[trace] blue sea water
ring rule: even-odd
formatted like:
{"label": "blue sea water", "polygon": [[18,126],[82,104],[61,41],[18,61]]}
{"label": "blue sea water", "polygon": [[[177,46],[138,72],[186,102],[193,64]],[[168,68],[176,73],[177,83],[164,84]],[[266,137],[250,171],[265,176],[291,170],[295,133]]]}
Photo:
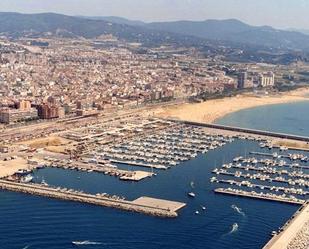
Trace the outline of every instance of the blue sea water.
{"label": "blue sea water", "polygon": [[[80,248],[157,249],[259,249],[270,239],[272,231],[278,229],[299,207],[292,205],[216,194],[212,191],[217,186],[210,183],[211,170],[225,162],[230,162],[235,156],[246,155],[250,150],[259,151],[258,143],[251,141],[236,140],[232,143],[203,155],[165,171],[157,171],[158,176],[136,183],[118,181],[117,178],[96,173],[88,173],[50,168],[40,170],[34,173],[35,181],[39,182],[43,179],[51,185],[79,189],[92,193],[103,192],[125,196],[128,200],[132,200],[143,195],[147,196],[186,202],[187,206],[179,212],[179,217],[175,219],[165,219],[73,202],[51,199],[4,191],[0,191],[0,249],[64,249],[75,248],[70,242],[75,241],[87,241],[98,242],[98,244],[79,246]],[[284,108],[287,112],[283,116],[290,117],[291,112],[287,110],[288,105],[281,107],[271,105],[270,110]],[[297,118],[297,123],[304,122],[308,117],[301,113]],[[230,207],[234,205],[242,209],[244,215],[240,214]],[[190,199],[186,194],[190,191],[196,192],[196,198]],[[272,129],[283,131],[279,121]],[[299,109],[305,111],[304,103],[299,103]],[[237,125],[251,125],[240,120]],[[233,223],[238,223],[238,228],[233,230]],[[194,191],[190,185],[190,181],[194,181]],[[303,127],[309,135],[308,125]],[[201,210],[201,206],[206,206],[206,211]],[[200,215],[195,215],[196,210],[200,210]],[[255,125],[251,128],[264,128]],[[298,108],[292,103],[291,108]],[[276,123],[274,116],[271,122]],[[269,111],[274,115],[275,111]]]}
{"label": "blue sea water", "polygon": [[268,106],[264,106],[243,110],[227,115],[216,122],[216,123],[226,125],[236,126],[262,130],[273,131],[292,134],[305,136],[309,136],[309,101],[304,101],[295,103],[281,104]]}

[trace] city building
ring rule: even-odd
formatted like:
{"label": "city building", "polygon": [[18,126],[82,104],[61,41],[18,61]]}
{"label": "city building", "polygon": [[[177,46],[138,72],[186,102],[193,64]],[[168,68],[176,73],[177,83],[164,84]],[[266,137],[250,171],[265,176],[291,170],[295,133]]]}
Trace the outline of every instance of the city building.
{"label": "city building", "polygon": [[240,72],[238,75],[238,82],[237,87],[238,89],[242,89],[246,88],[247,78],[247,72]]}
{"label": "city building", "polygon": [[58,118],[59,116],[59,107],[55,105],[45,103],[38,106],[38,114],[41,119],[49,119]]}
{"label": "city building", "polygon": [[274,86],[275,82],[275,76],[273,72],[269,72],[265,73],[261,73],[259,76],[259,80],[258,81],[260,86],[263,87],[267,87]]}
{"label": "city building", "polygon": [[37,110],[33,108],[25,109],[26,110],[20,109],[11,109],[8,108],[0,110],[0,122],[3,123],[9,124],[11,123],[15,123],[23,121],[33,120],[38,118],[38,112]]}
{"label": "city building", "polygon": [[23,101],[19,101],[17,104],[17,109],[24,110],[29,110],[31,107],[31,103],[30,101],[22,100]]}
{"label": "city building", "polygon": [[93,103],[89,101],[84,100],[80,100],[76,102],[76,108],[81,110],[85,109],[89,109],[93,108]]}

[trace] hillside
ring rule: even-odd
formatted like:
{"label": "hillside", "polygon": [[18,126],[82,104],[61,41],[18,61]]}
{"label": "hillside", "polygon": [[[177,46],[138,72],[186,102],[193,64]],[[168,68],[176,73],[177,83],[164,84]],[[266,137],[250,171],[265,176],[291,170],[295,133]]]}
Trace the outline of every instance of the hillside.
{"label": "hillside", "polygon": [[118,38],[131,42],[140,42],[146,44],[160,44],[165,43],[182,42],[192,44],[197,44],[203,42],[203,39],[181,35],[164,31],[151,30],[146,28],[135,26],[109,22],[111,21],[89,19],[85,18],[68,16],[64,15],[51,13],[33,14],[25,14],[0,12],[0,33],[9,37],[16,38],[23,36],[32,37],[46,35],[46,34],[59,35],[66,37],[75,37],[94,38],[106,34],[111,34]]}
{"label": "hillside", "polygon": [[[298,53],[309,52],[309,36],[300,32],[279,30],[266,26],[257,27],[249,25],[234,19],[224,20],[186,21],[147,23],[139,21],[132,21],[124,18],[116,17],[75,17],[52,13],[32,14],[27,14],[0,12],[0,35],[5,35],[10,38],[29,37],[33,38],[38,37],[57,37],[78,38],[80,37],[93,39],[106,34],[110,34],[121,40],[129,42],[139,42],[146,46],[159,46],[167,44],[175,44],[179,46],[191,46],[198,47],[207,54],[217,54],[221,53],[233,60],[262,62],[267,61],[276,63],[282,61],[289,63],[298,60],[303,55]],[[238,52],[243,50],[243,54]]]}
{"label": "hillside", "polygon": [[249,25],[234,19],[230,19],[228,20],[221,20],[191,21],[161,22],[147,24],[147,28],[163,31],[174,32],[180,34],[195,36],[199,38],[241,43],[251,45],[272,47],[278,49],[289,49],[296,50],[300,49],[309,51],[309,36],[299,32],[279,30],[271,27],[265,26],[258,27]]}

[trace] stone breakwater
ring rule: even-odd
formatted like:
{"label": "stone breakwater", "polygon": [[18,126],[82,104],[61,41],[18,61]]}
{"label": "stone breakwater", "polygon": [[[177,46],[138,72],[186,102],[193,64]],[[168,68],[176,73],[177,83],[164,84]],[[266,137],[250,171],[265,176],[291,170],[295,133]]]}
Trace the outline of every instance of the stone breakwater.
{"label": "stone breakwater", "polygon": [[2,180],[0,180],[0,188],[6,190],[34,195],[42,196],[64,200],[80,202],[85,203],[107,207],[115,208],[123,210],[141,213],[153,216],[168,218],[174,218],[178,216],[176,211],[185,206],[185,203],[181,203],[157,199],[151,199],[154,201],[149,205],[136,203],[133,201],[120,200],[120,199],[108,197],[103,197],[99,195],[94,195],[65,189],[55,188],[43,186],[39,184],[26,184],[18,183]]}
{"label": "stone breakwater", "polygon": [[293,240],[289,243],[287,249],[305,249],[309,248],[309,220],[296,235]]}
{"label": "stone breakwater", "polygon": [[270,241],[262,249],[308,249],[309,241],[309,201],[307,201],[286,223],[279,231],[278,233],[274,235]]}

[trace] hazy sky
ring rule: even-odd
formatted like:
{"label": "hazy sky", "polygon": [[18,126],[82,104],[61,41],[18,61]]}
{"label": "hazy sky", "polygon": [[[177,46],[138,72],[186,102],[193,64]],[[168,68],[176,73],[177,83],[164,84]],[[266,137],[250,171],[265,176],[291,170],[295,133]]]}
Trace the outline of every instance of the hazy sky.
{"label": "hazy sky", "polygon": [[0,0],[0,11],[13,11],[26,13],[49,12],[54,12],[72,15],[112,16],[119,16],[147,21],[157,21],[186,19],[190,20],[219,19],[236,18],[254,25],[269,25],[281,28],[288,28],[288,27],[309,29],[309,0]]}

